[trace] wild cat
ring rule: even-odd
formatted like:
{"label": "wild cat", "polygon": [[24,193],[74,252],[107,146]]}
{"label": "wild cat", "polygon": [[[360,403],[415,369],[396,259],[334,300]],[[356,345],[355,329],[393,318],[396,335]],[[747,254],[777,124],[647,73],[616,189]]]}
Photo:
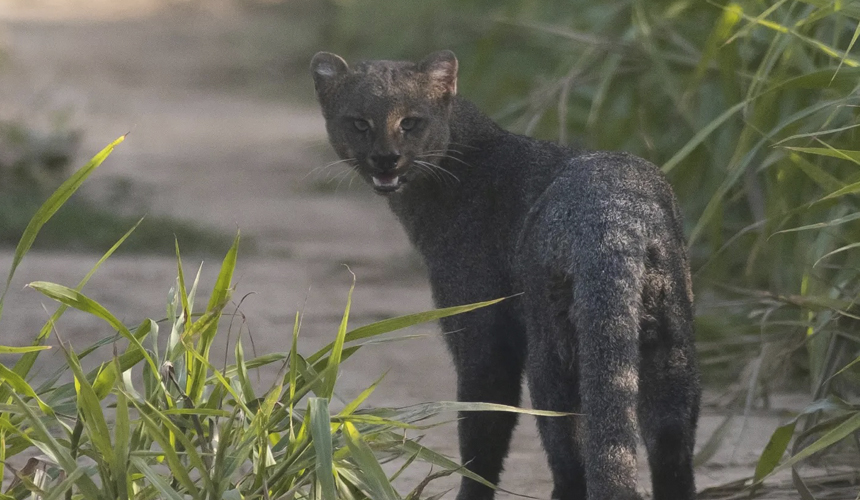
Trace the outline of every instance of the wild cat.
{"label": "wild cat", "polygon": [[[365,61],[351,67],[338,55],[320,52],[310,65],[332,147],[387,201],[425,261],[436,305],[445,307],[522,293],[522,297],[441,321],[444,330],[460,332],[445,337],[458,374],[458,400],[519,405],[522,375],[526,373],[534,408],[577,413],[582,416],[537,418],[539,430],[553,476],[553,499],[637,499],[637,432],[641,432],[647,449],[655,500],[683,500],[695,498],[692,457],[701,394],[693,337],[693,301],[687,253],[678,206],[670,186],[655,166],[630,154],[578,151],[505,131],[457,93],[457,59],[451,51],[439,51],[417,63],[398,61]],[[462,413],[459,428],[461,458],[468,468],[494,484],[499,480],[517,415],[501,412]],[[492,499],[494,490],[464,477],[457,500]]]}

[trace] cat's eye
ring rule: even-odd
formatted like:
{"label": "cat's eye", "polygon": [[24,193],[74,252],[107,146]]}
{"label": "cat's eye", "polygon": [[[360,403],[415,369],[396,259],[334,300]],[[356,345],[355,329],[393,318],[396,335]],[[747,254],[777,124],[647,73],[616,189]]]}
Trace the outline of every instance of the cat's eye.
{"label": "cat's eye", "polygon": [[400,122],[400,128],[404,131],[409,131],[414,129],[418,125],[419,119],[410,117],[406,117],[408,118],[403,118]]}
{"label": "cat's eye", "polygon": [[357,119],[353,120],[353,125],[355,129],[361,132],[366,132],[370,127],[369,123],[365,120],[361,119]]}

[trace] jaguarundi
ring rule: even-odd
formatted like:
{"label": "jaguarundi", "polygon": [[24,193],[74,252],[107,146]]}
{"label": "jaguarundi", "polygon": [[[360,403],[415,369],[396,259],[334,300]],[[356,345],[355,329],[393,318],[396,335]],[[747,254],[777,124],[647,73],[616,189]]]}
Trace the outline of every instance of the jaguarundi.
{"label": "jaguarundi", "polygon": [[[534,408],[582,414],[578,416],[536,418],[553,477],[555,499],[641,499],[637,489],[637,434],[641,432],[648,454],[655,500],[691,500],[695,494],[692,460],[700,397],[699,377],[693,338],[693,297],[681,217],[670,186],[656,166],[631,154],[575,150],[505,131],[457,93],[458,62],[452,51],[438,51],[417,63],[379,60],[361,62],[351,67],[335,53],[316,53],[310,66],[329,137],[335,152],[386,200],[426,263],[436,306],[447,307],[519,294],[515,299],[441,321],[446,341],[457,371],[458,400],[520,405],[522,376],[526,374]],[[461,459],[470,470],[497,485],[517,417],[507,412],[464,412],[458,425]],[[457,500],[492,499],[495,490],[464,477]]]}

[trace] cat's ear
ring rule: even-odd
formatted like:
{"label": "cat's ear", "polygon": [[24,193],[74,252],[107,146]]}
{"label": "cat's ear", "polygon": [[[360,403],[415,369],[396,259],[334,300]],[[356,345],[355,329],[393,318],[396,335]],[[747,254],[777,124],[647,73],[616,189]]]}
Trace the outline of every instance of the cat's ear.
{"label": "cat's ear", "polygon": [[422,60],[418,65],[419,69],[429,76],[431,83],[446,96],[452,96],[456,95],[457,89],[457,80],[458,62],[454,53],[449,50],[443,50],[432,53]]}
{"label": "cat's ear", "polygon": [[340,76],[345,75],[349,69],[345,60],[339,56],[335,54],[327,52],[318,52],[313,58],[311,62],[311,70],[317,93],[320,98],[326,94],[338,80]]}

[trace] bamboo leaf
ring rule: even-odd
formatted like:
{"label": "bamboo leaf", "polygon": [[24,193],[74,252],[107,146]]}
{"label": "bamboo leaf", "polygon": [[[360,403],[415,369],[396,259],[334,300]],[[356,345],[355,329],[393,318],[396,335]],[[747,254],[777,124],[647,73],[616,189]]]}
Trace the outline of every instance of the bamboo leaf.
{"label": "bamboo leaf", "polygon": [[[10,396],[14,399],[16,404],[25,416],[31,427],[33,436],[32,442],[59,464],[64,470],[67,475],[71,475],[78,467],[75,461],[68,452],[64,445],[60,444],[53,436],[42,421],[32,410],[16,393],[12,392]],[[82,474],[77,483],[80,490],[86,498],[99,498],[98,489],[92,480],[88,475]]]}
{"label": "bamboo leaf", "polygon": [[17,374],[2,364],[0,364],[0,380],[8,384],[17,392],[35,400],[43,413],[52,416],[54,415],[53,409],[38,397],[29,384]]}
{"label": "bamboo leaf", "polygon": [[401,500],[397,494],[388,480],[386,475],[369,446],[362,439],[360,434],[353,424],[349,422],[345,422],[343,426],[343,431],[351,454],[360,468],[364,479],[369,489],[369,497],[375,500]]}
{"label": "bamboo leaf", "polygon": [[141,458],[136,456],[132,456],[131,461],[133,464],[146,478],[163,497],[170,500],[185,500],[182,495],[181,495],[176,491],[157,473]]}
{"label": "bamboo leaf", "polygon": [[348,293],[346,305],[338,331],[331,352],[328,362],[328,366],[335,367],[324,380],[322,384],[322,393],[318,395],[330,399],[334,393],[334,389],[338,374],[338,368],[341,362],[344,343],[346,337],[348,321],[351,306],[352,296],[355,286],[355,275],[353,275],[353,280],[350,289]]}
{"label": "bamboo leaf", "polygon": [[775,232],[771,237],[780,234],[803,231],[827,228],[847,223],[855,220],[860,219],[860,212],[856,212],[845,216],[829,220],[829,221],[805,225],[799,227],[782,230]]}
{"label": "bamboo leaf", "polygon": [[[158,412],[146,401],[146,406],[133,402],[139,411],[139,415],[144,428],[151,439],[159,444],[163,456],[170,470],[171,475],[193,496],[199,495],[199,491],[191,478],[185,465],[175,450],[175,445],[159,424],[151,417],[150,413],[157,414]],[[139,457],[132,454],[132,462],[139,470],[142,461]],[[152,476],[141,470],[149,480],[153,481]],[[190,444],[187,440],[182,444]],[[174,434],[178,436],[182,432]],[[171,487],[171,491],[176,492]],[[170,426],[166,427],[171,430]]]}
{"label": "bamboo leaf", "polygon": [[24,256],[28,252],[42,227],[77,190],[95,169],[103,163],[117,145],[127,137],[123,135],[114,141],[97,154],[87,163],[60,185],[57,189],[37,211],[25,229],[15,251],[11,268],[7,278],[5,287],[0,299],[0,316],[2,316],[3,304],[15,272]]}
{"label": "bamboo leaf", "polygon": [[91,441],[100,455],[109,465],[111,470],[116,470],[113,444],[110,441],[110,431],[101,409],[100,400],[87,380],[80,365],[79,361],[71,349],[63,349],[67,361],[74,375],[74,381],[77,398],[78,412],[84,423],[84,427]]}
{"label": "bamboo leaf", "polygon": [[[150,366],[153,376],[158,377],[158,368],[137,337],[130,332],[127,327],[105,308],[97,302],[77,291],[64,286],[52,283],[37,281],[29,284],[28,286],[37,290],[50,298],[74,308],[97,317],[105,321],[134,346]],[[113,365],[109,364],[108,369]]]}
{"label": "bamboo leaf", "polygon": [[[460,306],[439,309],[392,318],[384,320],[360,327],[347,333],[344,339],[345,343],[380,335],[419,324],[458,314],[493,305],[506,299],[501,298],[493,300]],[[330,343],[306,359],[311,365],[319,360],[332,349],[335,343]]]}
{"label": "bamboo leaf", "polygon": [[847,150],[831,148],[794,147],[786,147],[786,149],[799,152],[848,160],[858,164],[860,164],[860,151]]}
{"label": "bamboo leaf", "polygon": [[860,411],[850,418],[823,436],[819,439],[796,454],[772,470],[765,478],[777,473],[780,471],[793,466],[806,458],[827,448],[847,437],[860,430]]}
{"label": "bamboo leaf", "polygon": [[[224,259],[207,307],[207,313],[212,313],[202,332],[196,350],[201,355],[197,358],[208,359],[212,342],[217,332],[222,309],[229,299],[231,291],[233,273],[236,265],[240,235],[237,234],[231,247],[228,251]],[[188,394],[192,401],[198,402],[201,397],[206,378],[206,370],[202,364],[194,363],[190,365],[190,382]]]}
{"label": "bamboo leaf", "polygon": [[16,354],[31,353],[51,349],[51,346],[42,346],[34,345],[32,346],[23,346],[19,347],[9,346],[0,346],[0,354]]}
{"label": "bamboo leaf", "polygon": [[330,416],[328,406],[328,400],[324,398],[310,398],[308,402],[308,409],[310,417],[310,427],[313,445],[316,455],[316,477],[322,493],[322,500],[338,500],[335,486],[333,466],[333,455]]}
{"label": "bamboo leaf", "polygon": [[386,372],[377,379],[372,385],[367,388],[352,401],[348,404],[338,413],[338,417],[344,417],[353,413],[374,391],[378,385],[383,379],[387,372]]}
{"label": "bamboo leaf", "polygon": [[724,112],[700,130],[676,153],[661,167],[662,171],[667,174],[673,170],[679,164],[695,149],[702,144],[707,137],[728,120],[747,105],[749,101],[745,100],[736,104]]}
{"label": "bamboo leaf", "polygon": [[756,466],[754,477],[754,482],[758,482],[771,473],[776,468],[785,452],[794,434],[797,420],[793,419],[792,421],[777,428],[772,435],[764,449]]}
{"label": "bamboo leaf", "polygon": [[815,267],[823,260],[835,254],[859,247],[860,247],[860,242],[846,245],[829,252],[817,260],[812,266]]}

